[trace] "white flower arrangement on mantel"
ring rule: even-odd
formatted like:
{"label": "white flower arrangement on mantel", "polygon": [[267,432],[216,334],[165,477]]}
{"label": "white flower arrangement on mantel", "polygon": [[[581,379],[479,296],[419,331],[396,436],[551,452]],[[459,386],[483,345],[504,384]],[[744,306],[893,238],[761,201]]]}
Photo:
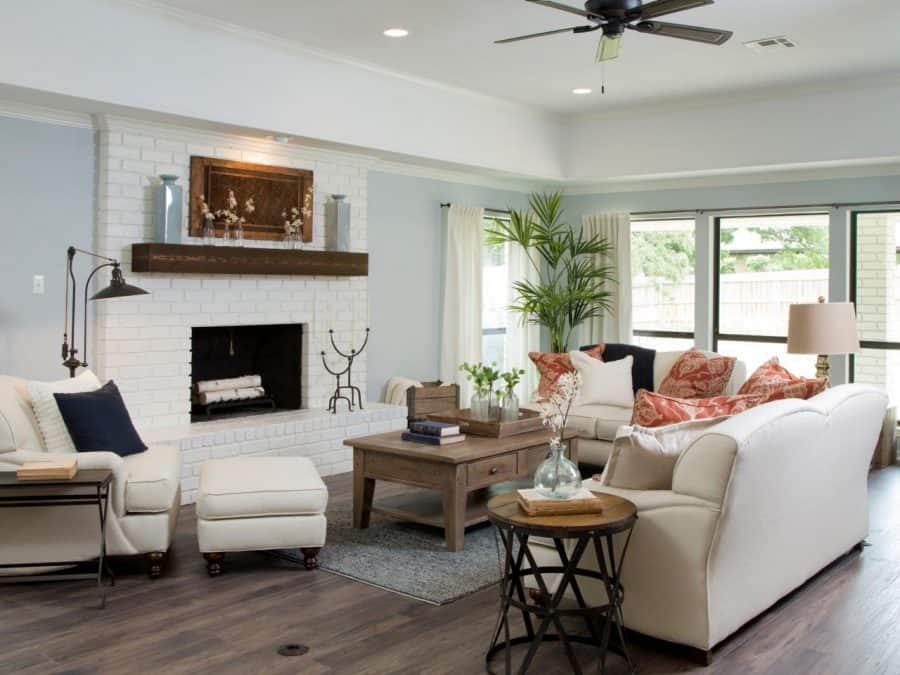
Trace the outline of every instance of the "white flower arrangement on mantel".
{"label": "white flower arrangement on mantel", "polygon": [[214,222],[221,221],[225,228],[223,240],[227,243],[234,242],[240,245],[243,241],[243,226],[247,221],[246,216],[250,216],[256,209],[253,197],[249,197],[243,204],[243,215],[240,214],[238,201],[233,190],[229,190],[225,208],[213,211],[205,199],[205,195],[200,195],[201,209],[201,214],[204,220],[204,239],[213,238],[206,243],[214,243],[215,235]]}
{"label": "white flower arrangement on mantel", "polygon": [[304,199],[302,207],[292,206],[289,212],[286,210],[281,213],[284,219],[285,241],[289,246],[299,246],[302,239],[302,233],[304,222],[312,218],[312,194],[308,192],[304,195]]}

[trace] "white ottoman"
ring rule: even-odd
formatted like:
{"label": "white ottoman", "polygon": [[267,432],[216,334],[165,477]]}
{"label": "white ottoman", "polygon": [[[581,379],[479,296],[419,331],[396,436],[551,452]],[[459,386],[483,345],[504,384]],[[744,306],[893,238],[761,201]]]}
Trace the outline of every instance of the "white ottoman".
{"label": "white ottoman", "polygon": [[204,556],[210,576],[221,574],[223,558],[226,552],[298,548],[303,552],[306,569],[317,568],[316,556],[326,541],[326,521],[325,512],[328,496],[327,488],[310,460],[300,457],[234,457],[207,461],[202,464],[196,508],[199,550]]}

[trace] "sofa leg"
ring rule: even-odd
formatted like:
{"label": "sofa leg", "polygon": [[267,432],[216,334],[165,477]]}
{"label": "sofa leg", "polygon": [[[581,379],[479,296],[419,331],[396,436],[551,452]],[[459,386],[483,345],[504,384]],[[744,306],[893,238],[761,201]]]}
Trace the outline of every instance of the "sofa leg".
{"label": "sofa leg", "polygon": [[162,569],[166,554],[162,552],[150,552],[145,555],[148,567],[148,576],[152,579],[158,579],[162,574]]}
{"label": "sofa leg", "polygon": [[210,577],[214,577],[218,576],[222,573],[223,569],[222,563],[224,558],[224,553],[213,552],[211,553],[204,553],[203,556],[206,561],[207,567],[207,571]]}
{"label": "sofa leg", "polygon": [[693,661],[698,665],[705,667],[711,665],[713,661],[712,650],[705,650],[691,647],[687,647],[689,659]]}
{"label": "sofa leg", "polygon": [[304,563],[307,570],[313,570],[318,568],[317,556],[321,549],[321,547],[300,548],[304,556]]}

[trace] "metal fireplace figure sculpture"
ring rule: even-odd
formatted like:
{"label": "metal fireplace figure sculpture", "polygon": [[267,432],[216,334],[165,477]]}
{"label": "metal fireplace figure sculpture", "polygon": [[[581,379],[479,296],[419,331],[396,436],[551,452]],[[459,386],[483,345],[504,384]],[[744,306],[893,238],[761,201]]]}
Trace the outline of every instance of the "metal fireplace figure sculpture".
{"label": "metal fireplace figure sculpture", "polygon": [[[351,348],[348,354],[339,349],[335,342],[333,329],[328,329],[331,344],[336,353],[347,361],[347,365],[343,370],[335,371],[327,363],[325,350],[321,351],[321,356],[324,368],[336,378],[336,388],[328,403],[328,410],[336,414],[338,401],[343,400],[347,402],[349,412],[355,411],[354,400],[358,403],[359,409],[363,409],[362,397],[360,389],[352,384],[352,366],[354,361],[364,350],[368,342],[370,329],[366,327],[364,340],[359,349]],[[344,390],[349,392],[349,397],[343,394]],[[345,377],[345,384],[342,384],[342,377]]]}

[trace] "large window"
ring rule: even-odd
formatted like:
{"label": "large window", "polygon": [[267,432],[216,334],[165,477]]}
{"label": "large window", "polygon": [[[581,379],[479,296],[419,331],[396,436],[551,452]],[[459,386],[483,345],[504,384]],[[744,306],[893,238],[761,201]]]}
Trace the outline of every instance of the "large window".
{"label": "large window", "polygon": [[694,345],[695,223],[693,219],[631,221],[632,297],[632,317],[635,343],[646,347],[663,350],[686,349]]}
{"label": "large window", "polygon": [[[482,266],[482,316],[482,361],[488,364],[496,362],[501,369],[506,369],[507,351],[506,341],[507,333],[508,307],[511,303],[509,277],[508,254],[508,244],[490,246],[485,245],[483,249]],[[485,220],[485,227],[493,225],[494,217]]]}
{"label": "large window", "polygon": [[783,365],[796,374],[811,376],[815,369],[815,355],[793,355],[786,352],[788,314],[790,304],[814,302],[821,296],[828,297],[829,273],[829,218],[827,214],[722,217],[716,220],[716,273],[714,289],[713,348],[720,353],[740,356],[751,372],[772,356],[778,356]]}
{"label": "large window", "polygon": [[884,387],[889,393],[893,402],[900,400],[900,263],[900,212],[860,212],[853,214],[851,232],[851,255],[853,266],[851,273],[851,299],[856,303],[857,321],[862,350],[851,358],[851,380]]}

